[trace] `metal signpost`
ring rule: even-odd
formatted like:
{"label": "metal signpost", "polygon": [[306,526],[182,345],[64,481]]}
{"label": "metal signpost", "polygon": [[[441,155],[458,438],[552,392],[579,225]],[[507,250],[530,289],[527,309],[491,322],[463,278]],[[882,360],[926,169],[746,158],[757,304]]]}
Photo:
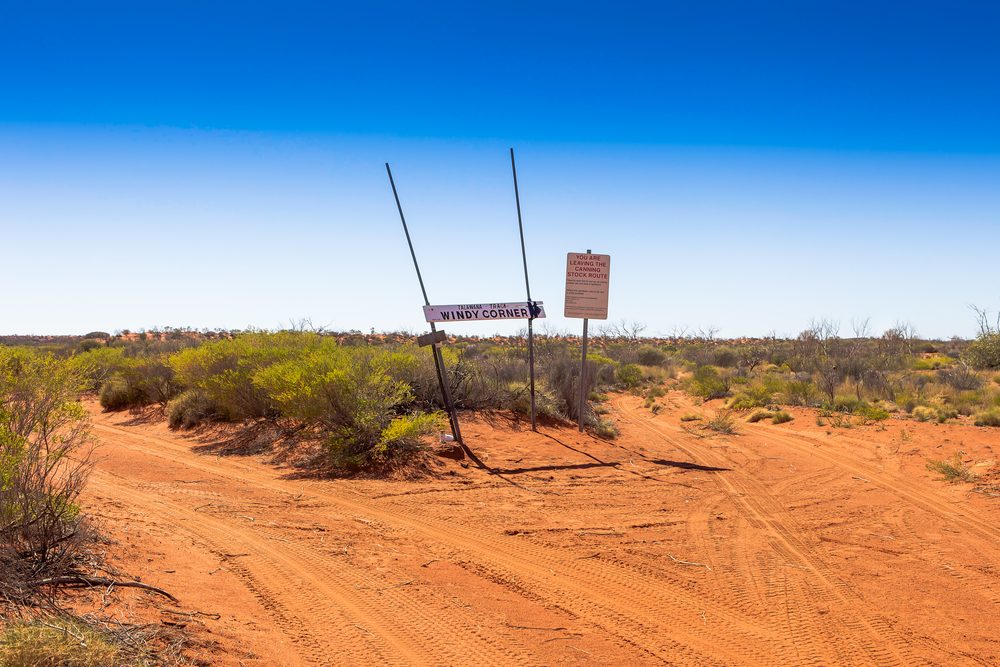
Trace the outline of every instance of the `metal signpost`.
{"label": "metal signpost", "polygon": [[432,348],[440,388],[454,438],[471,455],[461,437],[457,411],[452,401],[442,354],[438,346],[447,340],[444,332],[436,330],[435,323],[446,322],[524,319],[528,320],[528,337],[531,413],[532,430],[536,430],[535,378],[532,320],[545,317],[542,301],[533,301],[531,297],[516,171],[513,149],[511,149],[511,164],[513,173],[527,300],[522,302],[486,303],[447,305],[431,305],[425,287],[389,163],[385,164],[386,169],[424,300],[425,319],[430,325],[431,332],[418,337],[418,345]]}
{"label": "metal signpost", "polygon": [[[532,301],[531,296],[526,255],[525,242],[515,161],[513,148],[510,148],[511,163],[521,246],[527,300],[530,308],[534,311],[536,303]],[[537,317],[544,317],[544,314],[539,315],[533,312],[528,319],[527,329],[528,337],[529,369],[530,399],[530,415],[531,427],[533,431],[537,431],[536,412],[535,372],[533,338],[533,320]]]}
{"label": "metal signpost", "polygon": [[579,431],[584,432],[584,425],[586,393],[586,368],[589,319],[607,319],[610,267],[610,255],[593,254],[588,248],[587,253],[567,253],[565,303],[564,316],[568,318],[583,318],[582,352],[578,414]]}
{"label": "metal signpost", "polygon": [[[443,357],[437,345],[445,339],[444,332],[438,332],[433,322],[430,323],[431,333],[422,338],[427,342],[420,344],[429,344],[432,349],[439,383],[454,439],[461,445],[466,452],[471,454],[462,439],[456,410],[452,402],[447,380]],[[408,245],[426,306],[430,305],[404,215],[389,164],[385,163],[386,170],[388,175]]]}

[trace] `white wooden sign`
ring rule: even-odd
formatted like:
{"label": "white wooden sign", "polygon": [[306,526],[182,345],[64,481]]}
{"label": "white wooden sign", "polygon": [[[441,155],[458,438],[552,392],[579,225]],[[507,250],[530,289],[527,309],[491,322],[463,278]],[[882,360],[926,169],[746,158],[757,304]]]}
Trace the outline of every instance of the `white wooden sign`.
{"label": "white wooden sign", "polygon": [[423,307],[426,321],[433,322],[478,321],[487,320],[528,319],[532,317],[531,306],[535,306],[534,318],[545,318],[545,312],[541,301],[536,301],[531,304],[527,302],[444,305],[428,305]]}
{"label": "white wooden sign", "polygon": [[583,253],[567,253],[565,305],[564,315],[568,318],[607,319],[610,269],[610,255]]}

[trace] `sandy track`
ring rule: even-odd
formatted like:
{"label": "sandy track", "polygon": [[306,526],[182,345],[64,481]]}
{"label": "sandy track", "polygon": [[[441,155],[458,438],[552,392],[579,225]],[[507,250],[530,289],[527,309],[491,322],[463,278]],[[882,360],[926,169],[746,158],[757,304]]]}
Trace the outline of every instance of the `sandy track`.
{"label": "sandy track", "polygon": [[[196,603],[224,609],[233,621],[216,633],[225,652],[227,643],[250,647],[239,664],[552,664],[562,663],[687,664],[989,664],[997,655],[997,536],[994,507],[956,501],[931,480],[869,460],[862,451],[882,435],[859,433],[831,444],[821,432],[750,426],[741,437],[705,439],[684,431],[675,415],[689,405],[683,396],[670,394],[671,409],[655,417],[631,397],[616,398],[612,406],[623,436],[611,444],[556,428],[533,434],[471,422],[469,438],[501,476],[449,464],[440,478],[423,481],[316,481],[295,479],[253,457],[221,457],[194,451],[195,439],[171,433],[160,424],[128,425],[125,416],[94,413],[94,431],[105,447],[91,490],[98,502],[118,502],[158,526],[166,565],[192,551],[214,555],[229,580],[202,572],[186,572]],[[926,536],[941,523],[956,531],[948,542]],[[917,596],[905,584],[927,587]],[[930,625],[940,613],[956,615]]]}

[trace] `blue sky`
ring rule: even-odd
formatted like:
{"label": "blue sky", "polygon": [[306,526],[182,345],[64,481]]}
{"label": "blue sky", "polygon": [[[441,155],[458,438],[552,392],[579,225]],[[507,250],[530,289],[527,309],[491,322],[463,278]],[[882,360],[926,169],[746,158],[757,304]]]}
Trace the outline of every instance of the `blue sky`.
{"label": "blue sky", "polygon": [[[905,320],[927,336],[972,335],[975,325],[967,304],[1000,309],[995,256],[1000,243],[1000,46],[1000,6],[989,2],[615,3],[506,3],[476,8],[456,3],[104,3],[5,3],[0,10],[0,277],[5,290],[0,333],[77,332],[158,326],[275,327],[303,317],[336,328],[423,330],[420,299],[382,164],[391,161],[433,302],[521,300],[523,293],[507,147],[517,149],[534,296],[547,302],[553,328],[577,330],[580,323],[561,319],[564,253],[589,248],[612,255],[611,318],[645,321],[651,334],[716,325],[723,335],[796,334],[813,318],[870,319],[877,330]],[[462,325],[469,333],[515,332],[519,324]]]}

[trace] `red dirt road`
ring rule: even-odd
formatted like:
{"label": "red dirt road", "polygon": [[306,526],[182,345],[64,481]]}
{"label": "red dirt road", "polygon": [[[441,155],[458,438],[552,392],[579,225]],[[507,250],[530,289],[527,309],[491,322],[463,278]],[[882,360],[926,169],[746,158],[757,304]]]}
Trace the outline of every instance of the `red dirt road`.
{"label": "red dirt road", "polygon": [[162,423],[129,425],[129,415],[94,413],[94,432],[102,446],[85,504],[121,546],[126,569],[177,595],[184,609],[215,613],[195,633],[209,644],[200,657],[219,665],[498,664],[861,665],[1000,664],[1000,500],[965,483],[949,485],[925,470],[925,462],[961,451],[983,479],[995,479],[998,430],[893,420],[886,425],[838,429],[816,426],[814,413],[799,411],[790,425],[742,424],[739,436],[708,436],[678,419],[684,412],[703,410],[673,391],[656,417],[631,395],[612,398],[611,415],[622,431],[616,442],[605,442],[568,429],[543,427],[538,435],[510,424],[473,421],[462,427],[469,442],[496,474],[447,461],[436,476],[420,480],[303,480],[257,456],[216,456],[193,436],[171,432]]}

